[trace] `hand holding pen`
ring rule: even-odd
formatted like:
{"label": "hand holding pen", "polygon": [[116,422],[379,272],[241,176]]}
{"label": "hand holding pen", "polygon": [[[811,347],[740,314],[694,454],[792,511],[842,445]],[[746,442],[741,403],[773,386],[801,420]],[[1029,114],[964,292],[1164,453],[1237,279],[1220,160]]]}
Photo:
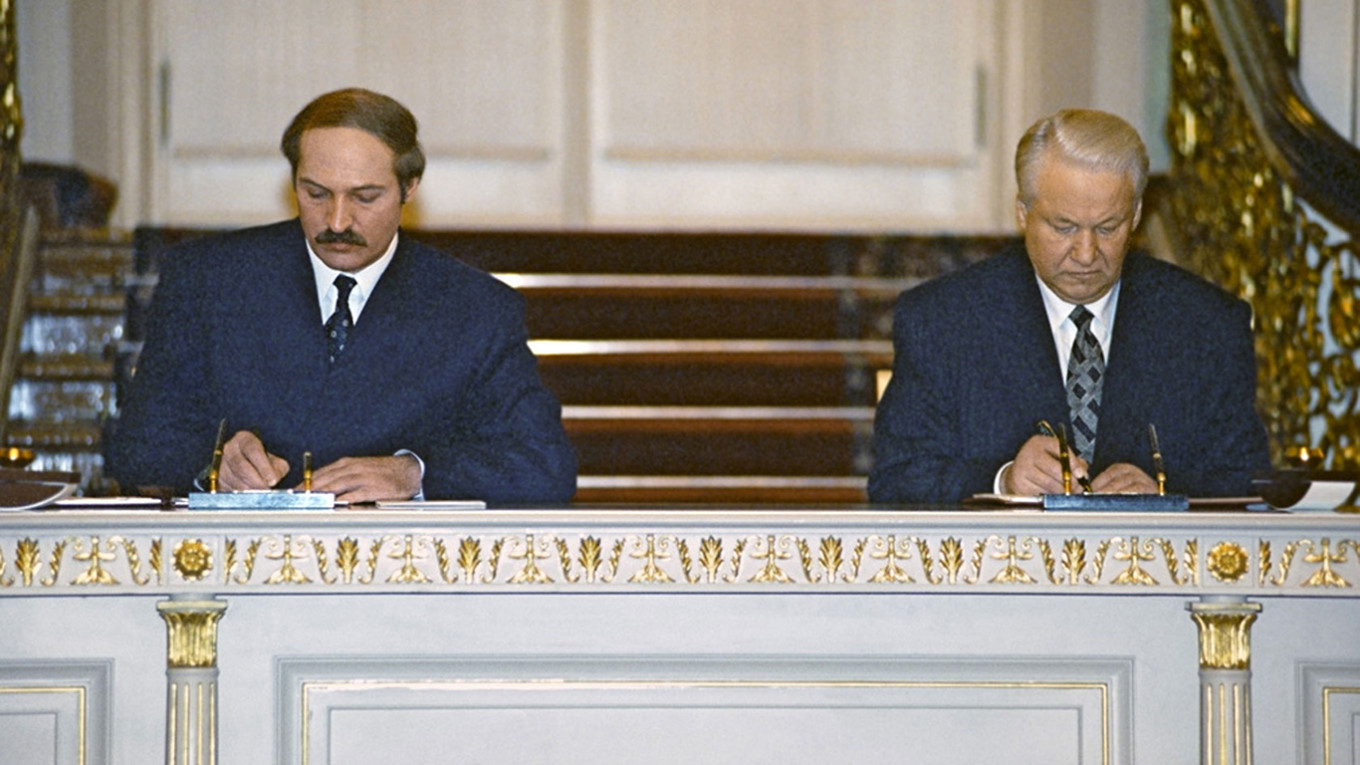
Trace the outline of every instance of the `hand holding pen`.
{"label": "hand holding pen", "polygon": [[287,461],[268,452],[259,437],[251,431],[243,430],[234,434],[223,446],[218,483],[219,491],[265,490],[273,488],[289,473],[289,465]]}
{"label": "hand holding pen", "polygon": [[1064,472],[1058,432],[1042,420],[1038,427],[1038,433],[1023,444],[1004,477],[1002,487],[1008,493],[1030,495],[1072,493],[1074,481],[1078,486],[1089,486],[1088,472],[1089,468],[1085,461],[1070,452],[1066,472],[1067,492],[1064,491]]}
{"label": "hand holding pen", "polygon": [[[1041,419],[1035,426],[1041,435],[1058,438],[1058,458],[1062,475],[1064,494],[1071,494],[1073,489],[1071,485],[1074,469],[1072,462],[1074,456],[1070,450],[1064,426],[1060,425],[1059,430],[1055,433],[1047,421]],[[1076,479],[1084,492],[1089,493],[1093,491],[1089,475],[1085,472],[1087,467],[1082,460],[1082,472]]]}

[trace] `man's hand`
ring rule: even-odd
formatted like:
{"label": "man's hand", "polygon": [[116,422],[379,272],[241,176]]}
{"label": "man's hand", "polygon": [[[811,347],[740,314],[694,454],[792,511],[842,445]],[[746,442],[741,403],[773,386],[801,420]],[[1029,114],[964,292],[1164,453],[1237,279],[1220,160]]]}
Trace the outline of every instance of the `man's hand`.
{"label": "man's hand", "polygon": [[249,431],[238,431],[223,447],[223,453],[219,473],[218,488],[223,491],[266,490],[275,486],[289,471],[288,463],[280,457],[268,453],[259,437]]}
{"label": "man's hand", "polygon": [[1139,468],[1129,463],[1117,463],[1112,465],[1093,479],[1092,488],[1093,492],[1112,493],[1130,492],[1135,493],[1157,494],[1157,482]]}
{"label": "man's hand", "polygon": [[[1006,493],[1024,495],[1059,494],[1064,493],[1058,438],[1037,435],[1032,437],[1022,446],[1003,480],[1002,487]],[[1077,479],[1088,474],[1088,463],[1073,454],[1070,458],[1074,492],[1081,492]]]}
{"label": "man's hand", "polygon": [[420,491],[421,472],[418,460],[409,455],[379,457],[349,457],[340,459],[315,471],[312,480],[311,491],[330,492],[336,494],[336,499],[353,503],[386,500],[408,500]]}

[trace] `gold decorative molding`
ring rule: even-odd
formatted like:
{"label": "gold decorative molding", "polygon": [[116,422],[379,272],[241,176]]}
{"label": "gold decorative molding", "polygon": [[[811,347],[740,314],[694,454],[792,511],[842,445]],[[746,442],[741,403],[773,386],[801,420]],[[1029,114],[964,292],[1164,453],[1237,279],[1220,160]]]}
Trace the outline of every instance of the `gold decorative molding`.
{"label": "gold decorative molding", "polygon": [[1322,453],[1334,469],[1360,468],[1360,372],[1360,256],[1353,232],[1336,241],[1325,220],[1304,205],[1273,164],[1239,92],[1204,0],[1173,0],[1171,108],[1168,125],[1172,146],[1172,226],[1181,237],[1184,263],[1248,301],[1253,309],[1259,373],[1258,408],[1270,432],[1276,464],[1289,464],[1298,453]]}
{"label": "gold decorative molding", "polygon": [[212,556],[211,551],[200,539],[186,539],[179,542],[174,549],[173,556],[175,570],[186,580],[201,580],[212,568]]}
{"label": "gold decorative molding", "polygon": [[172,669],[201,668],[216,668],[217,624],[227,607],[225,601],[211,600],[202,601],[170,600],[157,603],[157,608],[167,626],[167,666]]}
{"label": "gold decorative molding", "polygon": [[170,548],[171,587],[214,592],[243,588],[373,589],[399,587],[573,586],[750,587],[880,587],[930,590],[994,588],[1065,589],[1105,588],[1196,592],[1207,585],[1232,590],[1277,592],[1284,589],[1353,591],[1360,587],[1360,537],[1220,535],[1205,554],[1196,536],[1123,534],[1054,535],[1018,532],[934,535],[899,531],[816,534],[773,528],[761,532],[736,534],[700,530],[562,534],[546,530],[512,533],[397,531],[326,535],[302,531],[219,537],[201,532],[147,539],[125,534],[0,538],[0,592],[73,587],[122,591],[163,590],[160,549]]}
{"label": "gold decorative molding", "polygon": [[1246,552],[1240,545],[1230,542],[1221,542],[1210,550],[1208,558],[1208,569],[1216,579],[1226,582],[1234,582],[1240,579],[1248,570],[1250,562]]}
{"label": "gold decorative molding", "polygon": [[1262,606],[1257,603],[1209,603],[1189,603],[1191,615],[1199,629],[1200,669],[1205,670],[1250,670],[1250,628]]}

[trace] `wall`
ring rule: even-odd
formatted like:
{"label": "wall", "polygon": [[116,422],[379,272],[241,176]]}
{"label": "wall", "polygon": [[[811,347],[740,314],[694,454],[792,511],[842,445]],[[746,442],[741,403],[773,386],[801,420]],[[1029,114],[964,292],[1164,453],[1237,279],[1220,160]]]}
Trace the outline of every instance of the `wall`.
{"label": "wall", "polygon": [[[118,40],[154,39],[153,9],[167,7],[155,0],[109,0],[97,3],[73,3],[69,0],[18,0],[21,88],[29,127],[24,148],[25,158],[77,164],[117,180],[123,192],[114,222],[127,226],[158,218],[150,188],[155,185],[150,161],[153,137],[146,128],[154,63],[140,60],[146,46],[120,44]],[[1008,229],[1008,157],[1015,136],[1036,117],[1062,106],[1089,105],[1119,113],[1141,129],[1148,143],[1155,171],[1165,166],[1166,27],[1170,15],[1165,0],[1012,0],[996,5],[1006,24],[1024,29],[1016,35],[1006,65],[1025,67],[1028,93],[1004,94],[1017,107],[1002,127],[996,151],[1008,155],[988,160],[997,167],[998,228]],[[994,87],[1003,81],[1004,73],[992,73]],[[131,79],[117,76],[119,70],[135,73]]]}

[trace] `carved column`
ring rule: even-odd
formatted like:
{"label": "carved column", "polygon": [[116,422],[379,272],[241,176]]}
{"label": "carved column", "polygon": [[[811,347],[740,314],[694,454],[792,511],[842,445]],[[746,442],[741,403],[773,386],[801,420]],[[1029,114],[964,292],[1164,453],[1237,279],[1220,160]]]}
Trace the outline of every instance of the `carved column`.
{"label": "carved column", "polygon": [[1261,604],[1248,602],[1243,598],[1206,598],[1202,601],[1186,605],[1199,630],[1201,734],[1201,763],[1207,765],[1252,765],[1252,738],[1250,684],[1250,628],[1261,609]]}
{"label": "carved column", "polygon": [[218,669],[216,663],[217,625],[228,604],[219,600],[172,600],[158,602],[157,607],[167,627],[167,682],[166,765],[215,765],[217,758],[217,687]]}

